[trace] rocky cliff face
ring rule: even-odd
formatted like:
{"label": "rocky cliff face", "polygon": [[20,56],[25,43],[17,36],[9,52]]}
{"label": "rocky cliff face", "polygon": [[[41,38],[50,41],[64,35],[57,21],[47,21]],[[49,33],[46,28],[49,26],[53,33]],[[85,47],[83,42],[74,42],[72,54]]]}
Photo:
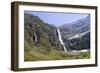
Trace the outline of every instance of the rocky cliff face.
{"label": "rocky cliff face", "polygon": [[59,50],[63,50],[58,39],[57,31],[56,28],[47,23],[45,23],[40,19],[39,18],[39,17],[26,13],[24,14],[25,18],[24,16],[25,20],[24,18],[25,22],[24,21],[25,28],[24,26],[25,30],[24,28],[25,32],[25,48],[31,47],[31,49],[36,49],[40,51],[40,52],[44,51],[42,52],[47,52],[51,50],[52,49]]}
{"label": "rocky cliff face", "polygon": [[65,24],[58,27],[60,28],[63,39],[64,43],[65,41],[66,47],[68,46],[71,48],[68,50],[79,50],[86,49],[90,49],[90,19],[88,15],[86,18],[81,19],[69,24]]}
{"label": "rocky cliff face", "polygon": [[[42,50],[43,52],[47,52],[53,49],[56,50],[63,50],[63,49],[58,37],[57,29],[56,27],[51,25],[47,23],[44,23],[39,17],[26,13],[24,14],[25,18],[25,24],[24,22],[25,26],[25,46],[26,48],[31,47],[32,49],[36,49],[36,48],[40,51]],[[89,15],[88,17],[81,19],[69,24],[65,24],[60,26],[59,27],[63,41],[67,50],[75,50],[90,49],[90,20]]]}

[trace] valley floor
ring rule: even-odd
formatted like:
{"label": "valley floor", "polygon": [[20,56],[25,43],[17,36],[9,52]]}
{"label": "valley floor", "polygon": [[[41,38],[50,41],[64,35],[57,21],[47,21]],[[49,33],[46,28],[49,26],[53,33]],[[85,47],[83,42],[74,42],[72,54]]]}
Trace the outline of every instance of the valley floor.
{"label": "valley floor", "polygon": [[90,57],[90,52],[89,51],[87,52],[66,52],[62,51],[52,50],[51,51],[47,53],[43,53],[39,52],[36,50],[32,50],[30,51],[25,51],[24,54],[24,61],[38,61],[51,60],[64,60],[77,59],[89,59]]}

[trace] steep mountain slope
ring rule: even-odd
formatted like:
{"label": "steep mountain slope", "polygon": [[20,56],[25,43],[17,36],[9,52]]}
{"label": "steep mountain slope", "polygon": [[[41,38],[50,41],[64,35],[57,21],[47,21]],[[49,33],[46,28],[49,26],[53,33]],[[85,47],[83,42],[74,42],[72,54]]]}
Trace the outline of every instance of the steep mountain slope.
{"label": "steep mountain slope", "polygon": [[25,30],[24,28],[25,32],[25,36],[24,34],[25,38],[25,49],[29,49],[27,50],[31,49],[34,50],[32,49],[39,51],[37,52],[45,53],[49,53],[47,52],[53,49],[54,50],[63,50],[58,39],[57,32],[56,28],[52,26],[50,26],[50,24],[45,23],[40,19],[39,18],[39,17],[26,13],[25,12],[24,17],[25,23],[24,21],[25,28],[24,26]]}
{"label": "steep mountain slope", "polygon": [[[32,15],[28,13],[24,13],[24,61],[35,61],[50,60],[62,60],[67,59],[65,60],[70,59],[83,59],[90,58],[90,52],[77,52],[69,51],[71,52],[67,51],[65,52],[60,40],[58,39],[61,38],[61,41],[63,39],[65,46],[67,49],[67,46],[71,45],[71,44],[68,44],[66,42],[77,42],[78,41],[75,41],[80,39],[76,39],[76,38],[68,40],[69,38],[68,39],[64,37],[66,36],[69,36],[70,33],[69,33],[69,32],[70,31],[65,31],[58,27],[59,31],[59,32],[58,34],[57,27],[53,25],[53,26],[47,23],[45,23],[37,16]],[[86,37],[90,35],[86,34],[88,35],[84,35],[85,33],[85,32],[81,34],[83,38],[81,39],[87,42],[88,37],[86,40]],[[77,46],[76,44],[74,46],[73,44],[73,43],[72,44],[72,46],[71,46],[69,48],[69,50],[75,49],[75,47],[72,47],[75,46],[78,47]],[[71,35],[73,38],[74,36],[71,34]],[[65,29],[67,30],[67,26]],[[84,43],[83,41],[80,43]],[[68,33],[68,35],[66,34],[65,33]],[[64,33],[63,35],[63,32],[66,32]],[[62,35],[59,34],[61,33]],[[86,46],[85,48],[87,48]]]}
{"label": "steep mountain slope", "polygon": [[68,24],[64,24],[60,26],[59,27],[62,33],[62,35],[66,35],[67,34],[66,38],[67,37],[68,38],[77,34],[90,30],[90,17],[88,16],[85,18],[83,18],[74,22]]}
{"label": "steep mountain slope", "polygon": [[90,49],[90,18],[88,15],[87,17],[76,21],[69,24],[65,24],[58,27],[60,28],[63,39],[63,41],[65,42],[66,48],[68,46],[71,48],[68,50],[79,50],[86,49]]}

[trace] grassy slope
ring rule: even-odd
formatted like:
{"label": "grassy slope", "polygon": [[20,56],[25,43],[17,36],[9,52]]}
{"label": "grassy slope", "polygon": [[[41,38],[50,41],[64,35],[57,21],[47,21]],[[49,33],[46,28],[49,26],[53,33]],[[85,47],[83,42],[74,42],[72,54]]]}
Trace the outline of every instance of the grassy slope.
{"label": "grassy slope", "polygon": [[66,52],[62,51],[52,50],[50,52],[46,53],[46,54],[42,52],[38,52],[37,50],[31,50],[29,51],[25,51],[24,55],[25,53],[24,57],[25,61],[35,61],[48,60],[62,60],[66,59],[64,60],[71,59],[86,59],[90,58],[90,52]]}

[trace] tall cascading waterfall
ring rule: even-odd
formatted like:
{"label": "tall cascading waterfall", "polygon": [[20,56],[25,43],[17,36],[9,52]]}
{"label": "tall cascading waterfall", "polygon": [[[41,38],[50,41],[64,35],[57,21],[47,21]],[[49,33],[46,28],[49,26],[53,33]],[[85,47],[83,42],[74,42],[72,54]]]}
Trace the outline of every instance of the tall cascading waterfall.
{"label": "tall cascading waterfall", "polygon": [[36,32],[34,32],[35,40],[35,44],[37,41],[37,37]]}
{"label": "tall cascading waterfall", "polygon": [[59,28],[57,26],[57,31],[59,39],[60,42],[63,47],[64,51],[67,52],[67,50],[63,41],[61,35]]}
{"label": "tall cascading waterfall", "polygon": [[[34,31],[34,41],[36,44],[38,40],[37,37],[36,31]],[[32,27],[35,28],[35,24],[33,24]]]}

